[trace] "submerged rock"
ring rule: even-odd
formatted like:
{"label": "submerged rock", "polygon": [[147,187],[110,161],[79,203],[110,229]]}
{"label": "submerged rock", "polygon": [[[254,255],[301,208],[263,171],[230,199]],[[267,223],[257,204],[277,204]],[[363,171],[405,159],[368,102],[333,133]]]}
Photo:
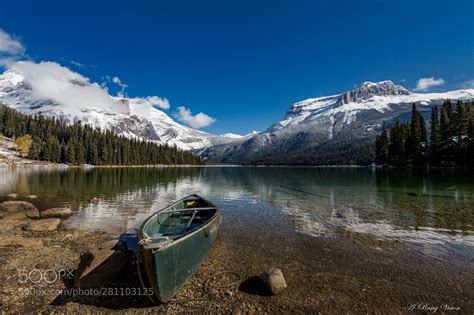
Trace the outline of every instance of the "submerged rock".
{"label": "submerged rock", "polygon": [[270,268],[261,274],[260,277],[265,284],[268,288],[274,295],[278,294],[284,290],[287,286],[285,279],[281,270],[277,268]]}
{"label": "submerged rock", "polygon": [[31,219],[35,219],[39,218],[39,212],[37,208],[32,204],[28,202],[22,201],[5,201],[0,204],[0,218],[14,220],[21,220],[29,218]]}
{"label": "submerged rock", "polygon": [[19,247],[39,247],[43,246],[43,241],[40,239],[27,238],[18,236],[14,236],[16,237],[0,237],[0,247],[6,247],[10,246]]}
{"label": "submerged rock", "polygon": [[61,223],[61,220],[56,218],[48,218],[50,219],[33,220],[29,222],[25,229],[29,231],[36,231],[40,232],[47,231],[52,231],[57,230]]}
{"label": "submerged rock", "polygon": [[74,279],[75,287],[80,288],[92,288],[101,286],[110,281],[120,278],[127,262],[127,257],[125,253],[121,251],[106,249],[94,249],[89,252],[81,256],[81,260],[75,273]]}
{"label": "submerged rock", "polygon": [[42,219],[43,218],[63,218],[68,216],[72,214],[72,210],[70,208],[64,207],[62,208],[52,208],[42,211],[40,215]]}

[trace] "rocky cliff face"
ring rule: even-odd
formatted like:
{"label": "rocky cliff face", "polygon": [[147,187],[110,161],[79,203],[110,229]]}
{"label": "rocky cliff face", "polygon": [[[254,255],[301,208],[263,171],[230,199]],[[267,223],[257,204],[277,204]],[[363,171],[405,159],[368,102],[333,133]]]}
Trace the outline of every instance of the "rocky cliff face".
{"label": "rocky cliff face", "polygon": [[[416,103],[421,111],[428,118],[431,106],[440,105],[446,99],[474,99],[474,89],[454,91],[442,93],[429,93],[425,94],[413,93],[404,88],[389,81],[383,81],[378,83],[366,82],[357,88],[337,95],[304,100],[292,105],[282,120],[275,123],[266,130],[251,137],[231,144],[218,145],[202,150],[201,154],[207,161],[230,163],[262,162],[291,164],[291,162],[309,157],[322,156],[321,160],[335,161],[340,160],[342,165],[348,162],[347,158],[342,159],[338,157],[357,154],[364,155],[369,155],[374,137],[381,131],[384,122],[389,126],[397,119],[408,120],[410,116],[411,104]],[[365,147],[364,151],[358,150]]]}

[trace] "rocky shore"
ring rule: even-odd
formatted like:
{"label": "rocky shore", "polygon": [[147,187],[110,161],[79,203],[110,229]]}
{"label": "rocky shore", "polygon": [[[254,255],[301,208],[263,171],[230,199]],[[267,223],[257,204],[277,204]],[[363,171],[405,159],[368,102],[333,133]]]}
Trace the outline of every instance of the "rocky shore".
{"label": "rocky shore", "polygon": [[[474,309],[474,272],[472,264],[459,264],[456,259],[450,263],[419,256],[408,250],[404,244],[374,240],[359,234],[347,234],[344,238],[314,237],[297,233],[289,233],[279,226],[250,225],[244,234],[236,216],[228,215],[223,222],[216,243],[196,274],[189,280],[175,298],[169,304],[158,304],[153,301],[149,291],[143,288],[132,256],[121,254],[114,236],[101,231],[86,231],[63,228],[60,222],[72,214],[69,208],[37,209],[34,205],[34,197],[12,195],[8,201],[0,203],[0,310],[7,313],[35,313],[39,312],[76,313],[116,312],[137,314],[160,313],[167,314],[198,313],[246,314],[301,313],[397,313],[418,312],[424,307],[439,307],[439,313],[471,313]],[[106,269],[98,274],[91,273],[97,261],[109,260],[117,270]],[[277,279],[269,290],[262,279],[268,282]],[[285,282],[279,282],[280,274],[284,276]],[[472,262],[473,256],[462,258]],[[94,257],[84,265],[87,257]]]}

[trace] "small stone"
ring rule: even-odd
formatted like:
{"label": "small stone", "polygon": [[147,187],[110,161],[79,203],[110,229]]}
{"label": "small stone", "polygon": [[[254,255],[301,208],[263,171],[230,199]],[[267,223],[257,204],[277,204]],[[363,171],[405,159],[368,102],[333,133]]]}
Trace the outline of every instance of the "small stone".
{"label": "small stone", "polygon": [[50,218],[48,219],[35,220],[29,221],[29,222],[25,229],[28,231],[38,231],[36,232],[52,231],[57,230],[61,223],[61,220],[56,218]]}
{"label": "small stone", "polygon": [[127,258],[124,252],[105,249],[94,249],[89,252],[81,256],[81,260],[75,273],[74,282],[76,288],[92,288],[101,286],[110,281],[118,279],[121,275],[126,265]]}
{"label": "small stone", "polygon": [[232,312],[232,315],[241,315],[241,311],[239,307],[235,307]]}
{"label": "small stone", "polygon": [[284,290],[287,286],[285,279],[281,270],[277,268],[270,268],[261,274],[260,277],[265,284],[268,288],[274,295],[278,294]]}
{"label": "small stone", "polygon": [[5,247],[9,246],[18,247],[39,247],[43,246],[43,243],[41,239],[35,239],[16,236],[17,237],[0,237],[0,247]]}
{"label": "small stone", "polygon": [[227,290],[224,292],[226,296],[231,297],[233,296],[233,292],[231,290]]}
{"label": "small stone", "polygon": [[69,208],[66,207],[62,208],[52,208],[45,210],[40,213],[41,218],[63,218],[71,215],[72,214],[72,210]]}
{"label": "small stone", "polygon": [[346,218],[345,215],[342,214],[338,212],[336,212],[335,215],[336,217],[341,219]]}
{"label": "small stone", "polygon": [[37,208],[32,204],[28,202],[22,201],[5,201],[0,204],[0,218],[14,220],[21,220],[29,218],[34,219],[39,218],[39,212]]}
{"label": "small stone", "polygon": [[94,197],[89,201],[92,203],[98,203],[99,201],[100,200],[96,197]]}
{"label": "small stone", "polygon": [[28,199],[36,199],[39,197],[35,195],[29,195],[25,197]]}

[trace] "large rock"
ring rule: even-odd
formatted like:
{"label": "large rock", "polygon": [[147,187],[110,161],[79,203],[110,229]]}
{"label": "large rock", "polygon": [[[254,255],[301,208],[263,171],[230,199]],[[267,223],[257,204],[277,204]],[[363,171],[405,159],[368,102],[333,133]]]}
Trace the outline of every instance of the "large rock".
{"label": "large rock", "polygon": [[14,236],[16,237],[0,237],[0,247],[6,247],[10,246],[19,247],[39,247],[43,246],[43,241],[40,239],[27,238],[18,236]]}
{"label": "large rock", "polygon": [[69,208],[63,207],[65,208],[52,208],[45,210],[40,213],[41,218],[63,218],[71,215],[72,214],[72,210]]}
{"label": "large rock", "polygon": [[281,270],[277,268],[270,268],[261,274],[260,277],[265,284],[268,288],[274,295],[278,294],[284,290],[287,286],[285,279]]}
{"label": "large rock", "polygon": [[28,224],[25,229],[29,231],[35,231],[39,232],[52,231],[57,230],[61,223],[61,220],[56,218],[48,218],[50,219],[33,220],[28,222]]}
{"label": "large rock", "polygon": [[121,251],[106,249],[94,249],[89,252],[81,256],[81,260],[75,273],[74,281],[77,288],[93,288],[102,286],[108,282],[120,278],[127,262],[127,257],[125,253]]}
{"label": "large rock", "polygon": [[18,194],[14,193],[11,193],[6,196],[9,198],[14,199],[18,198]]}
{"label": "large rock", "polygon": [[37,208],[32,204],[28,202],[22,201],[5,201],[0,204],[0,218],[6,219],[17,220],[21,220],[29,218],[31,219],[35,219],[39,218],[39,212]]}

